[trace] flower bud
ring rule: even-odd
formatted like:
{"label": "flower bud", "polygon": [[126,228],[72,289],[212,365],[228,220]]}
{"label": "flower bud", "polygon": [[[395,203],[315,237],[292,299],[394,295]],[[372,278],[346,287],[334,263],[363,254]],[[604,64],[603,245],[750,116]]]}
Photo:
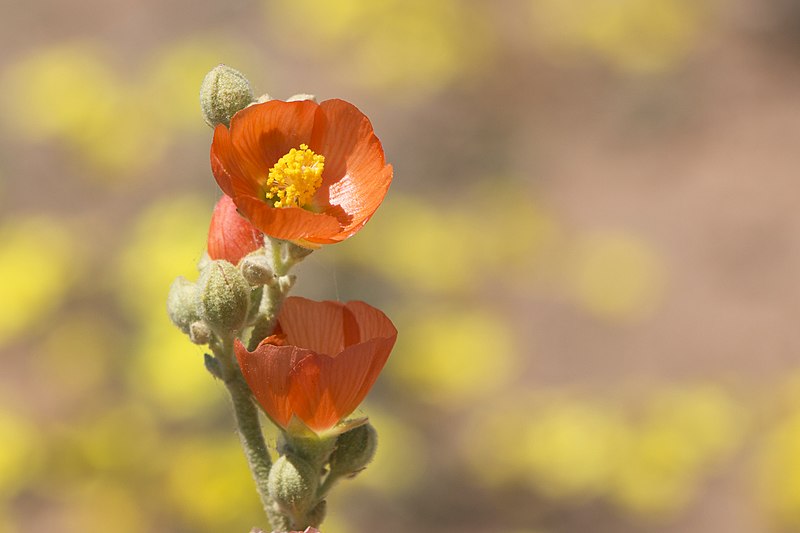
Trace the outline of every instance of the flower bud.
{"label": "flower bud", "polygon": [[270,470],[268,480],[268,492],[283,513],[293,516],[302,516],[314,502],[319,481],[319,472],[309,463],[297,456],[288,454],[278,458]]}
{"label": "flower bud", "polygon": [[374,457],[377,447],[377,432],[368,422],[342,434],[337,438],[336,447],[330,457],[330,466],[331,474],[353,476],[366,467]]}
{"label": "flower bud", "polygon": [[209,72],[205,77],[201,85],[200,94],[200,103],[203,116],[207,124],[213,128],[220,124],[228,126],[233,115],[238,111],[245,108],[254,101],[254,94],[246,77],[236,69],[220,64]]}
{"label": "flower bud", "polygon": [[239,270],[229,262],[222,260],[216,260],[209,263],[201,275],[198,284],[200,294],[199,301],[199,314],[212,331],[221,337],[225,337],[242,329],[245,323],[250,303],[250,288]]}
{"label": "flower bud", "polygon": [[175,279],[170,288],[167,300],[167,310],[171,321],[187,335],[190,331],[190,326],[199,319],[198,311],[197,307],[198,303],[197,297],[198,291],[196,284],[189,281],[182,276]]}
{"label": "flower bud", "polygon": [[201,320],[191,323],[189,330],[189,338],[194,344],[201,345],[205,345],[210,342],[212,333],[208,325]]}
{"label": "flower bud", "polygon": [[277,281],[270,265],[269,259],[264,254],[253,254],[244,258],[239,265],[243,276],[248,283],[253,286],[273,285]]}

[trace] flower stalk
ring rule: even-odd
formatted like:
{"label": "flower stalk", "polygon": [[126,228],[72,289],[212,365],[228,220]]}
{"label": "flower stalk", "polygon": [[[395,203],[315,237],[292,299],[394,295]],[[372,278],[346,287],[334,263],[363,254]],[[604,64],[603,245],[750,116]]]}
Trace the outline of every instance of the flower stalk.
{"label": "flower stalk", "polygon": [[[211,217],[205,260],[196,283],[180,278],[171,287],[167,308],[171,320],[196,344],[210,346],[203,362],[210,373],[224,383],[230,396],[237,430],[259,496],[274,533],[304,530],[313,533],[325,517],[328,491],[340,479],[356,475],[371,461],[377,441],[375,431],[364,418],[349,418],[372,387],[393,348],[398,332],[387,316],[364,302],[319,302],[287,296],[296,281],[290,269],[322,245],[338,243],[358,233],[381,203],[392,179],[392,167],[385,162],[382,147],[368,119],[355,106],[341,100],[317,101],[304,97],[285,102],[267,99],[254,102],[248,80],[239,72],[223,65],[216,68],[205,78],[200,97],[205,120],[215,129],[211,150],[211,170],[223,193]],[[259,406],[282,433],[278,447],[279,456],[273,464],[262,430]],[[266,135],[242,134],[256,131],[270,132]]]}

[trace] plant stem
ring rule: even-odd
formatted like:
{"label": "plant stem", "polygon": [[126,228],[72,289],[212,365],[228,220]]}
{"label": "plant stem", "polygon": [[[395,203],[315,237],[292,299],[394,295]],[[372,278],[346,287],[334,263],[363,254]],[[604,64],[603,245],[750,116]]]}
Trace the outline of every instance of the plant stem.
{"label": "plant stem", "polygon": [[250,391],[242,376],[234,357],[232,340],[222,341],[215,352],[220,364],[223,380],[230,394],[233,406],[238,433],[263,507],[273,529],[280,531],[284,530],[288,526],[286,518],[277,511],[276,507],[269,494],[267,483],[271,464],[271,459],[263,435],[257,409],[252,400]]}

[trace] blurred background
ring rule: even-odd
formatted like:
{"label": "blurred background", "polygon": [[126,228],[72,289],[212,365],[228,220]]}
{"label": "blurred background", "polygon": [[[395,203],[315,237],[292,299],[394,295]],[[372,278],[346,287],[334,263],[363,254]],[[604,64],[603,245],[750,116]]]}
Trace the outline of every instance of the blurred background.
{"label": "blurred background", "polygon": [[371,118],[396,174],[390,193],[372,221],[354,239],[316,251],[301,265],[295,294],[320,299],[363,299],[385,310],[401,331],[396,349],[364,408],[382,437],[377,459],[367,471],[333,491],[323,533],[400,532],[552,533],[701,532],[747,533],[800,531],[800,213],[800,4],[793,0],[229,0],[109,0],[0,2],[0,505],[0,533],[242,532],[266,526],[234,431],[226,393],[203,369],[202,351],[170,325],[164,307],[169,284],[179,274],[194,280],[217,190],[207,163],[211,134],[199,115],[198,90],[203,75],[220,61],[246,72],[257,91],[282,99],[300,91],[353,101]]}

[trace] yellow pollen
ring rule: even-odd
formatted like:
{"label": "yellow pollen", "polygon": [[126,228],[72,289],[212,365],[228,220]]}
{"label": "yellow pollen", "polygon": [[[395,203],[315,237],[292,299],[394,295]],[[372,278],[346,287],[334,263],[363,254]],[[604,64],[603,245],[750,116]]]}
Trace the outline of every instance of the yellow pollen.
{"label": "yellow pollen", "polygon": [[306,144],[301,144],[299,149],[292,148],[288,153],[281,157],[270,170],[266,184],[267,188],[266,196],[267,200],[274,200],[273,207],[303,207],[310,203],[314,194],[321,185],[325,158],[309,149]]}

